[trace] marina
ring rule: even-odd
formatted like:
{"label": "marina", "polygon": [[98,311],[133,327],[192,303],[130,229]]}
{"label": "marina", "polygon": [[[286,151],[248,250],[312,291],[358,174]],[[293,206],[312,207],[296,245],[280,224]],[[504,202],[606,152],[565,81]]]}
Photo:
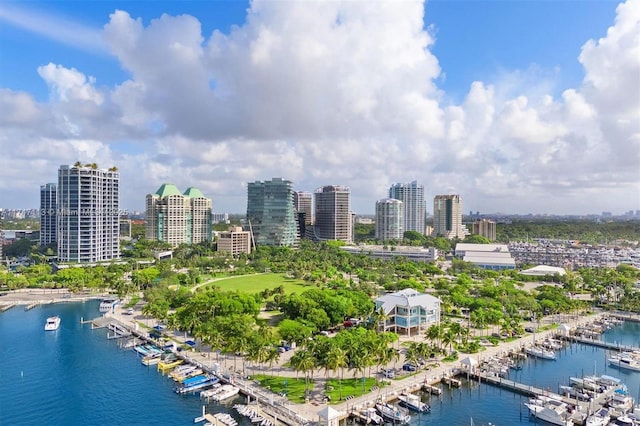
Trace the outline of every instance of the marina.
{"label": "marina", "polygon": [[[628,398],[639,386],[638,373],[609,366],[606,359],[613,354],[602,348],[578,342],[567,342],[563,349],[556,349],[557,360],[552,362],[534,357],[517,360],[518,369],[514,364],[506,363],[491,373],[487,372],[480,378],[464,374],[460,362],[450,364],[462,374],[456,376],[444,375],[437,380],[402,382],[407,394],[415,393],[419,400],[430,407],[430,413],[399,408],[403,421],[416,425],[467,424],[472,417],[476,424],[511,424],[535,422],[524,403],[531,403],[527,389],[536,389],[535,398],[547,397],[554,399],[558,396],[562,402],[592,417],[590,424],[599,421],[597,413],[604,414],[603,408],[612,419],[618,409],[630,404]],[[130,364],[131,372],[127,373],[127,378],[143,373],[140,379],[145,383],[140,389],[136,388],[134,401],[146,388],[183,407],[174,409],[186,420],[174,422],[163,420],[157,424],[192,424],[194,417],[201,411],[203,399],[211,413],[221,412],[228,414],[237,424],[255,424],[250,416],[245,416],[232,408],[239,398],[251,397],[251,407],[260,413],[260,417],[274,424],[303,424],[307,421],[315,422],[319,418],[299,419],[293,406],[267,392],[262,392],[252,382],[237,376],[223,374],[223,370],[216,370],[215,363],[206,364],[193,358],[191,353],[175,353],[176,359],[168,358],[170,362],[182,361],[170,367],[149,369],[139,366],[143,355],[130,349],[138,346],[150,351],[149,344],[132,329],[132,335],[118,340],[118,345],[104,337],[111,332],[106,320],[86,321],[91,327],[82,326],[80,319],[91,316],[89,305],[96,309],[96,302],[85,304],[57,304],[55,309],[67,326],[62,334],[57,334],[57,341],[78,335],[103,347],[100,351],[117,360],[118,369]],[[588,385],[580,390],[572,385],[589,382],[588,377],[597,371],[598,376],[608,375],[619,378],[630,390],[629,395],[618,396],[612,406],[604,405],[600,408],[594,403],[595,399],[585,400],[576,397],[580,392],[587,398],[592,398]],[[219,381],[178,395],[174,392],[175,382],[167,379],[173,374],[188,367],[205,375],[213,371]],[[637,340],[640,324],[627,322],[603,333],[601,340],[630,345]],[[357,399],[347,403],[346,415],[353,413],[353,419],[374,425],[381,412],[371,412],[372,406],[362,406]],[[7,319],[23,316],[41,315],[43,321],[53,313],[53,306],[45,305],[29,311],[6,311],[1,323],[0,332],[7,333]],[[392,388],[382,388],[370,394],[380,401],[381,408],[387,404],[398,409],[400,393],[394,393]],[[199,397],[198,392],[209,392],[212,397],[225,385],[234,385],[243,396],[237,394],[229,399],[231,405],[206,398],[207,393]],[[496,382],[519,383],[520,393],[505,386],[495,386]],[[109,363],[105,359],[91,372],[109,371]],[[0,421],[12,424],[10,411],[0,411]],[[90,414],[82,413],[83,420],[65,422],[65,424],[88,424],[83,417],[94,418]],[[114,386],[130,399],[132,390]],[[112,424],[131,424],[131,418],[120,421],[116,419]],[[488,357],[480,362],[495,362],[499,358]],[[19,424],[36,424],[34,417]],[[311,408],[318,413],[324,408],[322,404]],[[123,407],[130,403],[120,398]],[[193,387],[203,383],[187,382]],[[437,383],[445,379],[451,384]],[[157,350],[163,351],[160,345],[154,345]],[[68,311],[74,312],[73,317],[68,317]],[[618,417],[624,420],[624,415],[619,412]],[[15,366],[16,371],[26,367]],[[344,406],[339,404],[336,409],[341,410]],[[574,389],[572,396],[567,389]],[[196,398],[191,397],[191,393],[196,393]],[[172,405],[165,402],[160,405]]]}

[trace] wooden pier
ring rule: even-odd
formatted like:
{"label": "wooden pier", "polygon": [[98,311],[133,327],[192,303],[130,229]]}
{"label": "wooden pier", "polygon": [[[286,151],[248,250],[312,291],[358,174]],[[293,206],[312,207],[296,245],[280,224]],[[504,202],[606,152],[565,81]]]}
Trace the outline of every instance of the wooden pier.
{"label": "wooden pier", "polygon": [[444,383],[450,386],[457,387],[461,387],[461,381],[456,379],[449,376],[445,376],[440,380]]}
{"label": "wooden pier", "polygon": [[594,339],[576,336],[567,336],[559,335],[558,338],[571,342],[580,343],[597,347],[609,350],[618,351],[626,351],[631,352],[640,350],[640,348],[629,345],[622,345],[618,343],[612,343],[597,339]]}
{"label": "wooden pier", "polygon": [[517,382],[497,376],[490,375],[483,373],[473,371],[463,373],[470,378],[480,382],[484,381],[486,383],[507,389],[507,390],[527,396],[546,396],[560,400],[566,398],[561,395],[539,388],[529,385]]}
{"label": "wooden pier", "polygon": [[441,395],[443,390],[439,387],[426,383],[421,386],[422,391],[427,392],[434,395]]}

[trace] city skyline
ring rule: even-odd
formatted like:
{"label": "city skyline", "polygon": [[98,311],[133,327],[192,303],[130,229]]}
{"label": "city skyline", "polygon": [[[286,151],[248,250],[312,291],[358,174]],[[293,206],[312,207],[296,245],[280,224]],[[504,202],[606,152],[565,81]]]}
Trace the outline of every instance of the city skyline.
{"label": "city skyline", "polygon": [[0,208],[30,208],[38,205],[40,184],[55,181],[55,171],[61,164],[86,163],[115,164],[121,173],[121,206],[131,211],[144,211],[144,194],[168,181],[182,188],[195,184],[213,200],[214,212],[243,213],[248,183],[280,176],[293,182],[295,191],[309,191],[325,185],[349,186],[353,212],[373,215],[376,201],[385,197],[390,184],[415,180],[423,184],[426,204],[437,194],[454,193],[464,195],[465,209],[484,213],[591,214],[640,210],[640,2],[428,2],[290,2],[286,1],[220,2],[35,2],[8,1],[0,5],[0,42],[4,50],[0,76],[0,105],[6,113],[0,119]]}

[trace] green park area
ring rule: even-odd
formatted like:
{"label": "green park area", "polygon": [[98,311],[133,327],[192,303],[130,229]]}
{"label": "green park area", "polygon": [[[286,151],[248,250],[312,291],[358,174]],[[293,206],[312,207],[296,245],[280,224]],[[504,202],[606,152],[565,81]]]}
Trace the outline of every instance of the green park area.
{"label": "green park area", "polygon": [[[324,394],[333,403],[338,403],[345,400],[348,396],[357,397],[376,389],[381,383],[376,384],[375,378],[368,377],[364,379],[351,377],[340,380],[336,379],[328,379],[325,387]],[[275,376],[257,375],[252,378],[261,384],[261,386],[281,395],[285,395],[291,401],[295,403],[304,403],[306,386],[304,378],[298,378]],[[310,390],[314,387],[315,382],[312,378],[308,384]]]}
{"label": "green park area", "polygon": [[291,278],[287,278],[284,274],[270,273],[264,273],[260,274],[256,274],[237,276],[232,276],[214,279],[199,288],[210,288],[215,287],[219,288],[223,291],[238,291],[252,294],[259,293],[267,289],[273,290],[275,288],[282,286],[284,290],[284,294],[300,293],[309,287],[309,284],[301,280]]}

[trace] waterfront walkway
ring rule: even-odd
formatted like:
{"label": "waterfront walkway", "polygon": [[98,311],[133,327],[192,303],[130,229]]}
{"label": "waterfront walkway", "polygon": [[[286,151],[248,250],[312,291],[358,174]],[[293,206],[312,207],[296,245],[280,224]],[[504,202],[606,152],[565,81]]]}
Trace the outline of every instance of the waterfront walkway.
{"label": "waterfront walkway", "polygon": [[606,342],[602,340],[585,337],[573,336],[558,336],[566,341],[580,343],[584,344],[598,347],[609,350],[618,351],[632,352],[636,351],[640,351],[640,348],[630,345],[623,345],[619,343],[612,342]]}

